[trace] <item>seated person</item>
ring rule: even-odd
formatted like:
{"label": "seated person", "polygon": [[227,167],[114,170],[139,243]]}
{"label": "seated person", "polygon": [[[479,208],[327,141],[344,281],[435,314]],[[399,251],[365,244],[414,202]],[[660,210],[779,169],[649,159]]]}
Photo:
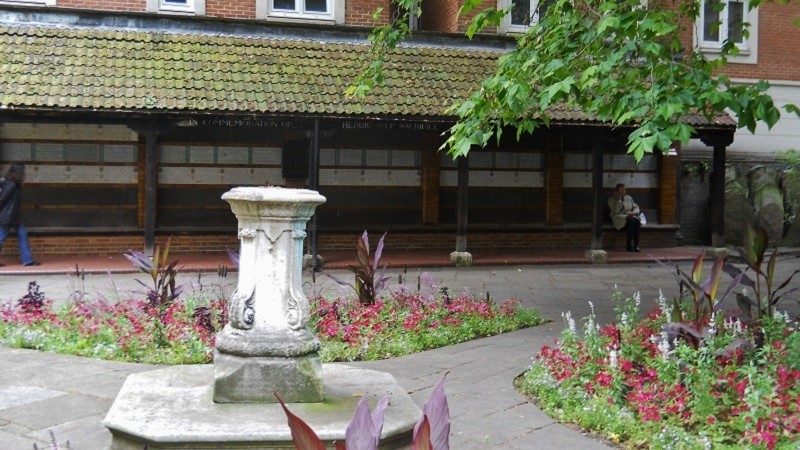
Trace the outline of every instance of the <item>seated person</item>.
{"label": "seated person", "polygon": [[639,240],[641,224],[639,216],[640,212],[639,206],[633,201],[632,197],[626,194],[626,188],[624,184],[620,183],[616,185],[615,192],[608,200],[608,205],[610,209],[610,214],[614,227],[618,230],[625,230],[626,234],[626,251],[633,252],[639,252]]}

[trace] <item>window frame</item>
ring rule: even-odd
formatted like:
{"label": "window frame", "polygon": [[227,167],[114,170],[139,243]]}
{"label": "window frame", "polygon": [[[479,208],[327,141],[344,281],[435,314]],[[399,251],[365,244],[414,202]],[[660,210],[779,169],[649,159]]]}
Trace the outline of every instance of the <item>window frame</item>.
{"label": "window frame", "polygon": [[[510,12],[504,16],[500,25],[499,30],[502,33],[514,34],[521,33],[525,33],[530,28],[530,24],[534,24],[539,22],[539,4],[545,0],[527,0],[530,5],[530,9],[534,12],[529,25],[512,24],[512,16]],[[503,10],[510,10],[513,4],[514,0],[498,0],[498,9]]]}
{"label": "window frame", "polygon": [[345,0],[326,0],[329,10],[327,14],[313,13],[298,13],[298,7],[294,11],[280,10],[276,10],[272,8],[273,0],[256,0],[256,20],[262,20],[280,22],[292,22],[326,24],[345,24]]}
{"label": "window frame", "polygon": [[724,8],[719,13],[719,39],[714,41],[705,39],[705,6],[708,0],[701,0],[700,13],[695,23],[694,38],[694,47],[712,58],[719,53],[724,42],[728,37],[728,5],[732,2],[743,4],[743,23],[749,24],[748,29],[749,37],[743,37],[743,42],[734,44],[739,48],[739,55],[729,55],[728,60],[734,63],[757,64],[758,34],[758,7],[748,11],[750,0],[718,0],[724,2]]}
{"label": "window frame", "polygon": [[329,21],[334,19],[334,10],[335,4],[334,0],[326,0],[326,13],[304,11],[307,0],[294,0],[295,4],[295,9],[293,10],[277,9],[273,7],[275,0],[266,0],[267,8],[267,17],[284,18],[294,18],[312,20],[327,20]]}
{"label": "window frame", "polygon": [[33,6],[57,6],[57,0],[0,0],[0,5]]}
{"label": "window frame", "polygon": [[173,4],[168,4],[163,0],[146,0],[146,12],[152,13],[182,15],[191,15],[204,16],[206,13],[206,0],[186,0],[185,5]]}

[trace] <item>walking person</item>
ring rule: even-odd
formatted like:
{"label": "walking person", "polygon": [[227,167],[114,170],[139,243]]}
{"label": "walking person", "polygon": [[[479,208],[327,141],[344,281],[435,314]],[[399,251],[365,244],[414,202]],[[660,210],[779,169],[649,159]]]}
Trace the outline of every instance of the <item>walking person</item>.
{"label": "walking person", "polygon": [[618,230],[624,230],[626,233],[626,251],[633,252],[640,252],[639,245],[639,240],[641,224],[640,219],[640,211],[639,207],[634,201],[631,196],[626,195],[626,188],[624,184],[620,183],[616,185],[615,192],[608,200],[608,204],[613,225]]}
{"label": "walking person", "polygon": [[28,240],[27,231],[21,219],[22,187],[25,176],[25,165],[14,163],[10,165],[0,186],[0,252],[8,236],[11,229],[15,229],[19,244],[20,256],[23,266],[37,266],[41,264],[34,259],[29,246]]}

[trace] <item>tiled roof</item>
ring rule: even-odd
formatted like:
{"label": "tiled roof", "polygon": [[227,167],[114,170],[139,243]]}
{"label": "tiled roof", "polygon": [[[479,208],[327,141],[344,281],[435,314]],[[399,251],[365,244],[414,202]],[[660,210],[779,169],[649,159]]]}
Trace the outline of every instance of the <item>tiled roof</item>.
{"label": "tiled roof", "polygon": [[[379,115],[422,117],[441,117],[449,105],[468,96],[483,80],[494,72],[499,53],[495,51],[416,46],[396,49],[387,59],[384,82],[363,99],[345,96],[344,92],[367,62],[369,46],[363,43],[167,32],[151,32],[115,29],[19,25],[0,25],[0,110],[29,109],[155,112],[199,112],[223,114],[261,113],[266,114]],[[551,117],[554,122],[598,122],[575,109],[555,108]],[[712,125],[736,125],[728,116],[720,116]],[[707,124],[705,118],[689,117],[687,122],[696,125]]]}
{"label": "tiled roof", "polygon": [[369,47],[363,44],[265,38],[94,29],[17,26],[0,26],[0,108],[31,108],[160,111],[196,111],[230,113],[388,114],[402,116],[439,116],[455,101],[466,97],[495,67],[498,52],[415,47],[398,49],[387,62],[384,84],[363,99],[349,98],[343,94],[365,64]]}

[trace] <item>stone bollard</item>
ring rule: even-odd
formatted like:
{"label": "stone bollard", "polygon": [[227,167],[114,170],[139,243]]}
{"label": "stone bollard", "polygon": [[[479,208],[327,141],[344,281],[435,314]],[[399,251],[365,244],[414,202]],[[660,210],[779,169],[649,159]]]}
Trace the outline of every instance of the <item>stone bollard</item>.
{"label": "stone bollard", "polygon": [[272,392],[279,392],[286,402],[321,402],[323,391],[322,369],[318,353],[320,342],[308,328],[309,306],[302,289],[303,240],[306,236],[305,227],[315,208],[327,200],[315,191],[274,187],[238,187],[224,194],[238,220],[238,235],[241,243],[238,285],[228,305],[229,322],[217,336],[214,360],[214,401],[220,403],[266,403],[277,402]]}

